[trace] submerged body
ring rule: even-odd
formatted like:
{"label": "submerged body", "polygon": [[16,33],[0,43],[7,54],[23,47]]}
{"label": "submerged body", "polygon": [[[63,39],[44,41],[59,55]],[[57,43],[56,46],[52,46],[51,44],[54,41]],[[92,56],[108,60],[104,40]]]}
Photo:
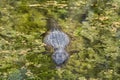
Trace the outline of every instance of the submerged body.
{"label": "submerged body", "polygon": [[53,47],[54,51],[53,56],[52,54],[52,58],[57,65],[61,65],[62,64],[68,59],[69,55],[66,51],[65,49],[67,45],[68,45],[70,41],[69,42],[69,37],[67,36],[68,35],[61,31],[61,30],[56,21],[52,18],[51,18],[47,20],[49,27],[48,25],[49,29],[49,32],[47,36],[45,37],[44,42],[46,45],[51,46]]}

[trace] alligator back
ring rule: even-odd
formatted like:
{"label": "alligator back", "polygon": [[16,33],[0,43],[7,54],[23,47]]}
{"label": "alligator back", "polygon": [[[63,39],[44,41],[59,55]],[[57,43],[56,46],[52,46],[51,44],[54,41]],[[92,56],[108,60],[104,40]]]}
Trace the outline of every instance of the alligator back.
{"label": "alligator back", "polygon": [[70,40],[69,42],[69,37],[63,32],[58,30],[54,30],[50,32],[49,33],[45,38],[44,41],[46,44],[51,46],[55,49],[62,48],[64,48],[69,44]]}
{"label": "alligator back", "polygon": [[44,40],[44,43],[51,46],[55,49],[60,48],[64,48],[68,45],[70,41],[69,42],[69,37],[67,36],[68,35],[63,32],[62,31],[56,20],[52,18],[48,18],[47,21],[47,25],[49,30],[47,35],[46,36]]}

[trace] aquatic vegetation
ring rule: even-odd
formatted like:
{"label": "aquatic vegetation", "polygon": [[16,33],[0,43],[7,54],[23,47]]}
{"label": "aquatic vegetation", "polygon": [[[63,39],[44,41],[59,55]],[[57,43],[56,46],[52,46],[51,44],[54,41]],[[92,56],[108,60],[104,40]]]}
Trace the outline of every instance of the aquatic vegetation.
{"label": "aquatic vegetation", "polygon": [[[120,0],[87,0],[89,1],[83,0],[70,0],[60,1],[56,0],[52,1],[44,0],[5,0],[0,2],[0,80],[57,80],[95,80],[120,80],[120,59],[119,61],[120,55],[120,17]],[[49,17],[47,16],[51,15],[57,20],[61,27],[63,31],[69,35],[71,40],[70,44],[67,48],[68,54],[69,52],[70,57],[68,61],[62,68],[58,69],[54,68],[56,67],[51,57],[53,52],[49,51],[46,51],[45,46],[43,42],[43,38],[47,30],[46,25],[46,21],[41,19]]]}

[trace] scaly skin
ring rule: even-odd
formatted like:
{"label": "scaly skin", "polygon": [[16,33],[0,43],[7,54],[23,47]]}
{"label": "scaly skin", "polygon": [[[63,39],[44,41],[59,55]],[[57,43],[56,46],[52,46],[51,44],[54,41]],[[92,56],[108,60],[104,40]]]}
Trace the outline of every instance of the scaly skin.
{"label": "scaly skin", "polygon": [[47,24],[49,28],[49,32],[44,39],[44,43],[49,46],[52,46],[54,50],[54,52],[52,56],[52,58],[57,65],[61,65],[68,59],[69,55],[66,51],[65,49],[69,43],[70,42],[69,39],[68,35],[61,31],[61,30],[56,21],[52,18],[48,18],[47,21],[48,23]]}

